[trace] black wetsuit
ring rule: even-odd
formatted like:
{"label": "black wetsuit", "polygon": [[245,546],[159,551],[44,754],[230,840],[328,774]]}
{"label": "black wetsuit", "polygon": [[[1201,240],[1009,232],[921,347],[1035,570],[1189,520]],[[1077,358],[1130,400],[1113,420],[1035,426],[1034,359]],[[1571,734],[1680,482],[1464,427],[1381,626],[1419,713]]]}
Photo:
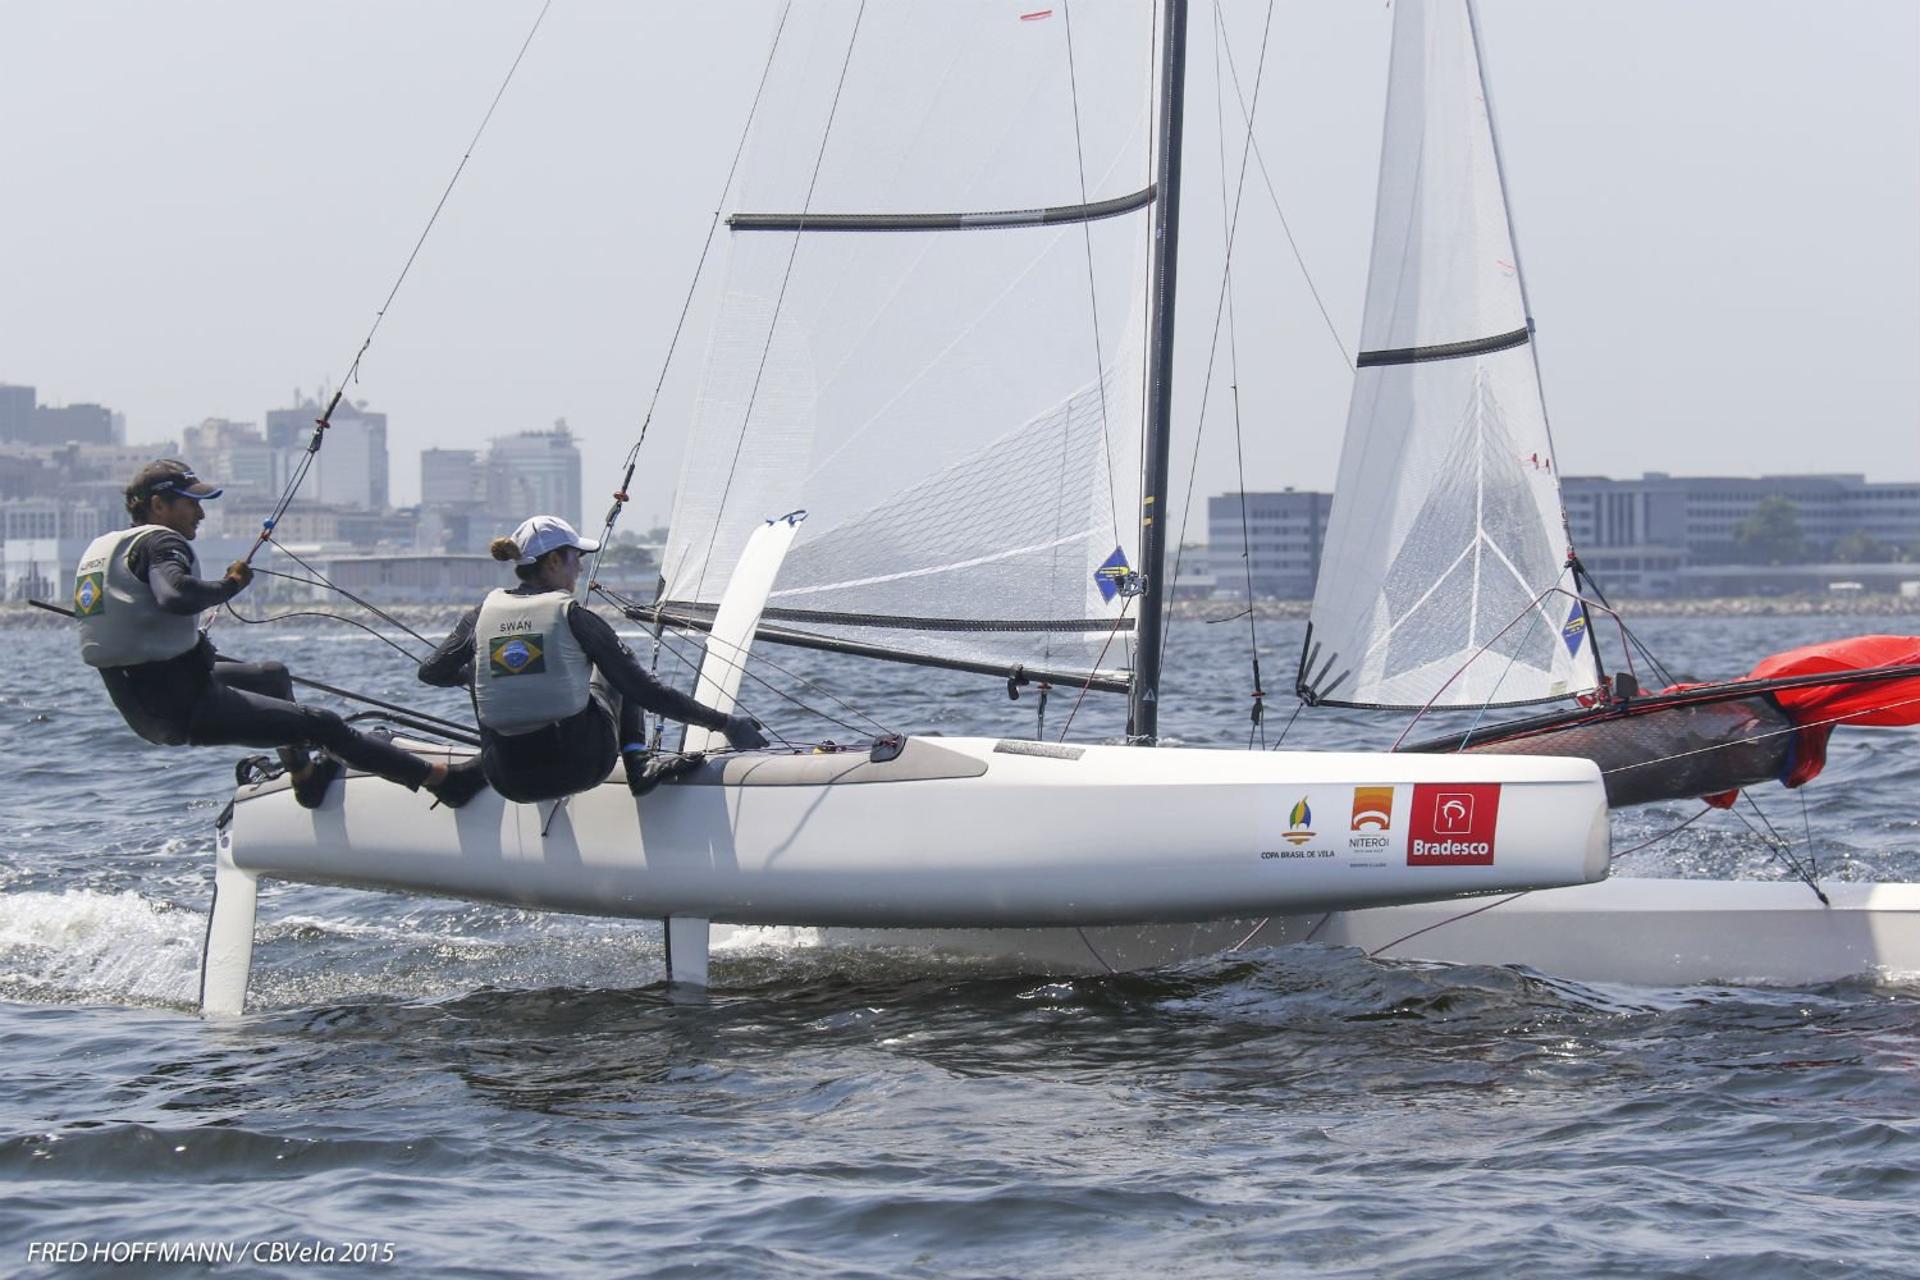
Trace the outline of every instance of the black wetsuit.
{"label": "black wetsuit", "polygon": [[[723,729],[728,717],[650,676],[605,620],[575,602],[566,612],[571,632],[615,697],[596,680],[587,707],[565,719],[525,734],[505,735],[481,726],[483,768],[490,785],[507,799],[522,803],[558,798],[591,788],[607,778],[623,748],[644,744],[643,710],[710,729]],[[418,670],[420,680],[443,688],[472,685],[476,626],[481,608],[475,606]],[[514,594],[539,594],[542,589],[522,586]]]}
{"label": "black wetsuit", "polygon": [[[195,648],[168,660],[99,669],[113,703],[139,737],[160,745],[235,745],[260,748],[315,746],[326,749],[348,765],[417,788],[431,771],[428,762],[380,739],[356,732],[331,710],[296,704],[287,667],[277,662],[241,663],[218,655],[204,634]],[[225,580],[210,582],[192,577],[193,557],[184,536],[166,530],[142,537],[126,555],[132,575],[148,584],[160,609],[173,614],[195,614],[229,600],[239,589]]]}

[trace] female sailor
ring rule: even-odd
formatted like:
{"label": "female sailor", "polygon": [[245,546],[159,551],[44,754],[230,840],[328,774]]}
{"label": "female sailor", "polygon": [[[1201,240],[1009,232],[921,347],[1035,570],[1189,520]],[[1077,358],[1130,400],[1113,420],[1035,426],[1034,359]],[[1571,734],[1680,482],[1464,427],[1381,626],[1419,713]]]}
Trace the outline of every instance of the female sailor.
{"label": "female sailor", "polygon": [[[178,460],[162,459],[144,466],[124,492],[132,526],[99,536],[83,553],[76,573],[73,598],[83,661],[99,670],[113,703],[136,734],[157,745],[234,745],[277,748],[300,805],[316,808],[345,764],[416,789],[424,787],[449,807],[459,807],[485,786],[476,769],[437,765],[352,728],[334,711],[296,704],[287,668],[278,662],[244,663],[219,656],[198,625],[199,614],[233,598],[251,583],[252,569],[237,560],[218,581],[203,581],[191,543],[205,514],[202,504],[222,494]],[[324,748],[331,756],[312,757],[308,747]]]}
{"label": "female sailor", "polygon": [[436,686],[471,685],[483,744],[481,757],[489,783],[506,798],[520,803],[554,799],[592,788],[607,778],[617,757],[626,758],[629,784],[638,794],[649,785],[641,771],[644,753],[643,710],[721,732],[736,751],[766,747],[767,741],[750,717],[723,713],[653,679],[605,621],[573,600],[583,552],[598,551],[598,542],[583,540],[568,522],[553,515],[537,515],[522,523],[510,538],[496,538],[489,548],[494,558],[514,561],[519,586],[492,591],[419,668],[419,679]]}

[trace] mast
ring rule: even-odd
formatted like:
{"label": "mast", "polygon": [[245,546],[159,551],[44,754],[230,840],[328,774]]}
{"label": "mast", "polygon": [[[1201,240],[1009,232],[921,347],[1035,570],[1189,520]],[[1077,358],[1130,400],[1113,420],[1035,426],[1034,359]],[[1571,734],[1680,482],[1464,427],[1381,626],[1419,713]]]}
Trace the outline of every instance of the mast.
{"label": "mast", "polygon": [[1128,740],[1151,744],[1157,737],[1158,690],[1164,645],[1167,538],[1170,516],[1167,504],[1171,415],[1171,392],[1187,16],[1187,0],[1165,0],[1163,18],[1156,217],[1152,244],[1146,433],[1142,502],[1141,573],[1145,582],[1140,598],[1139,637],[1128,711]]}

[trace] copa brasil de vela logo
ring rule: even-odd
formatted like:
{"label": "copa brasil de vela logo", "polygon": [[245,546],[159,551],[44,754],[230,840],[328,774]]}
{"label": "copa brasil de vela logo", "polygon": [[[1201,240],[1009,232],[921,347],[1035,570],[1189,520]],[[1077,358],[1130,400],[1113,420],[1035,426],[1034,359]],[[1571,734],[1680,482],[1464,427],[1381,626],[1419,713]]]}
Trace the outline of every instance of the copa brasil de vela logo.
{"label": "copa brasil de vela logo", "polygon": [[1413,788],[1407,861],[1408,866],[1492,865],[1495,860],[1495,841],[1501,789],[1500,783],[1460,783],[1438,784],[1417,783]]}

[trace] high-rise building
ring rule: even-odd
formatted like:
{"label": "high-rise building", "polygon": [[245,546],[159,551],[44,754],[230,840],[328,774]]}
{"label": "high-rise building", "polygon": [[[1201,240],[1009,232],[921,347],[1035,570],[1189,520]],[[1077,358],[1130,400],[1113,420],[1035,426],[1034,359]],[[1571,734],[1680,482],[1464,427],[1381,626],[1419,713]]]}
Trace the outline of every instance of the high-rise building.
{"label": "high-rise building", "polygon": [[465,508],[477,505],[485,500],[485,475],[477,450],[432,448],[421,451],[421,505],[427,507]]}
{"label": "high-rise building", "polygon": [[184,458],[200,474],[241,498],[273,498],[285,487],[288,452],[269,445],[255,424],[211,418],[182,431]]}
{"label": "high-rise building", "polygon": [[1250,581],[1254,597],[1307,598],[1313,596],[1331,504],[1331,494],[1289,489],[1279,492],[1229,493],[1208,498],[1208,559],[1218,593],[1244,594]]}
{"label": "high-rise building", "polygon": [[60,407],[39,405],[33,413],[32,429],[37,442],[45,444],[77,443],[110,445],[123,443],[123,419],[105,407],[91,403],[79,403]]}
{"label": "high-rise building", "polygon": [[70,443],[114,445],[124,441],[124,419],[103,406],[90,403],[55,406],[37,404],[35,387],[0,384],[0,441],[36,445],[56,445]]}
{"label": "high-rise building", "polygon": [[486,463],[486,502],[495,515],[509,526],[534,514],[554,514],[578,526],[581,520],[581,455],[563,418],[551,430],[526,432],[493,439]]}
{"label": "high-rise building", "polygon": [[[315,501],[336,506],[378,511],[389,506],[389,465],[386,416],[344,399],[333,410],[320,450],[315,454],[304,492]],[[294,407],[270,410],[266,416],[266,440],[273,448],[296,453],[308,448],[315,422],[326,407],[318,400],[297,395]]]}
{"label": "high-rise building", "polygon": [[28,443],[36,442],[33,436],[33,421],[36,404],[35,387],[0,384],[0,440]]}

